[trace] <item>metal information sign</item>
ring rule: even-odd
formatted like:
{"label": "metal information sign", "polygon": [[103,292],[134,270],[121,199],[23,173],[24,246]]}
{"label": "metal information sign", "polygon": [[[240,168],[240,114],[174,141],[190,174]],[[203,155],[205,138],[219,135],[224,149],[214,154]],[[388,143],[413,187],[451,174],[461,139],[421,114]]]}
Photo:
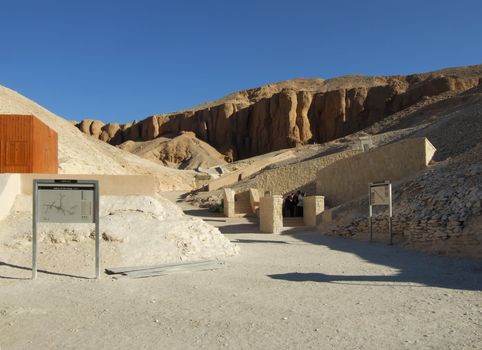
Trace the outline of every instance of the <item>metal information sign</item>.
{"label": "metal information sign", "polygon": [[382,185],[376,184],[371,184],[370,191],[370,205],[374,206],[377,205],[390,205],[390,184],[387,184],[383,183]]}
{"label": "metal information sign", "polygon": [[385,182],[371,183],[369,185],[369,223],[370,243],[373,237],[372,222],[372,212],[373,214],[372,206],[389,206],[389,217],[388,221],[390,241],[390,245],[394,244],[393,243],[392,226],[392,189],[390,181],[383,181]]}
{"label": "metal information sign", "polygon": [[96,278],[100,278],[100,245],[99,222],[99,190],[98,181],[94,180],[33,180],[33,228],[32,251],[32,279],[37,278],[37,247],[38,243],[37,234],[37,229],[38,223],[95,223],[95,262]]}

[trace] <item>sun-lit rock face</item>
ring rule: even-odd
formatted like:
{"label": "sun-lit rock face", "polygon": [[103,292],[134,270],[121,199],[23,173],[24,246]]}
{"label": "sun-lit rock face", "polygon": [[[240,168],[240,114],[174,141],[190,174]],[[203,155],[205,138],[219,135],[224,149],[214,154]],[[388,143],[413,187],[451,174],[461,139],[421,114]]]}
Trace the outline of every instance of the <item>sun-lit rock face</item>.
{"label": "sun-lit rock face", "polygon": [[115,145],[129,140],[136,141],[147,141],[161,136],[172,137],[178,135],[183,131],[192,131],[198,139],[208,143],[229,158],[240,159],[281,149],[314,142],[321,143],[345,136],[371,125],[387,116],[407,108],[425,98],[450,91],[464,91],[478,85],[482,76],[482,65],[449,69],[431,73],[406,76],[375,77],[349,76],[327,80],[315,79],[298,79],[265,86],[232,94],[217,101],[202,105],[194,109],[167,115],[157,115],[149,117],[133,125],[106,124],[101,126],[96,121],[82,121],[78,126],[82,131]]}

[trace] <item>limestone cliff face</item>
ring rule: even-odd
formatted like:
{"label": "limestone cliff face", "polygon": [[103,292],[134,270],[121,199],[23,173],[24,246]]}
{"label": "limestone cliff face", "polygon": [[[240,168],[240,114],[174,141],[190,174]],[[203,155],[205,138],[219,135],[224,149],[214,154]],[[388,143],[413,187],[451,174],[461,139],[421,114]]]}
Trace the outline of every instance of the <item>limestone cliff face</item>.
{"label": "limestone cliff face", "polygon": [[85,120],[76,125],[84,132],[114,145],[130,140],[137,141],[148,141],[160,136],[173,137],[184,131],[191,131],[200,139],[210,144],[231,159],[240,159],[268,152],[311,142],[321,143],[345,136],[369,126],[389,115],[402,110],[416,103],[425,97],[437,95],[449,91],[464,91],[476,86],[481,82],[482,66],[477,66],[476,72],[446,75],[444,71],[421,75],[386,77],[345,77],[324,81],[317,79],[310,85],[309,80],[285,82],[234,94],[218,102],[192,110],[168,115],[151,116],[133,125],[103,124],[97,121]]}

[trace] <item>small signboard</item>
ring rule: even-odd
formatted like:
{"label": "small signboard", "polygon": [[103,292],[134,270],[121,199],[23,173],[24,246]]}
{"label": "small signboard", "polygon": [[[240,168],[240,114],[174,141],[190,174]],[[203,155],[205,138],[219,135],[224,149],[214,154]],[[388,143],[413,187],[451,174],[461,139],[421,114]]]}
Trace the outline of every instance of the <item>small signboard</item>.
{"label": "small signboard", "polygon": [[95,223],[95,260],[96,278],[100,278],[100,251],[99,216],[99,190],[98,181],[94,180],[67,180],[63,179],[55,180],[39,180],[35,179],[33,182],[33,216],[32,220],[33,224],[32,253],[32,279],[35,279],[37,275],[37,229],[38,223]]}
{"label": "small signboard", "polygon": [[389,211],[388,226],[390,241],[390,245],[393,244],[392,221],[392,189],[390,181],[383,181],[385,182],[371,183],[369,185],[369,228],[370,240],[371,242],[373,237],[372,222],[373,206],[388,206]]}
{"label": "small signboard", "polygon": [[390,205],[390,184],[388,183],[383,183],[381,184],[371,184],[370,187],[370,196],[371,202],[369,203],[373,206],[378,205],[383,205],[387,206]]}

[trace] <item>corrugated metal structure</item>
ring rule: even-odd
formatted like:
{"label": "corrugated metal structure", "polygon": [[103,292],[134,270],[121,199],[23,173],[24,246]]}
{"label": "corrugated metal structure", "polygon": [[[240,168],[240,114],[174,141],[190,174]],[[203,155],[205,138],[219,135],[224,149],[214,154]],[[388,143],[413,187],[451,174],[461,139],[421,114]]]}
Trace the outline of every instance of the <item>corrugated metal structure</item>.
{"label": "corrugated metal structure", "polygon": [[58,173],[58,137],[57,133],[42,122],[33,115],[0,115],[0,173]]}

